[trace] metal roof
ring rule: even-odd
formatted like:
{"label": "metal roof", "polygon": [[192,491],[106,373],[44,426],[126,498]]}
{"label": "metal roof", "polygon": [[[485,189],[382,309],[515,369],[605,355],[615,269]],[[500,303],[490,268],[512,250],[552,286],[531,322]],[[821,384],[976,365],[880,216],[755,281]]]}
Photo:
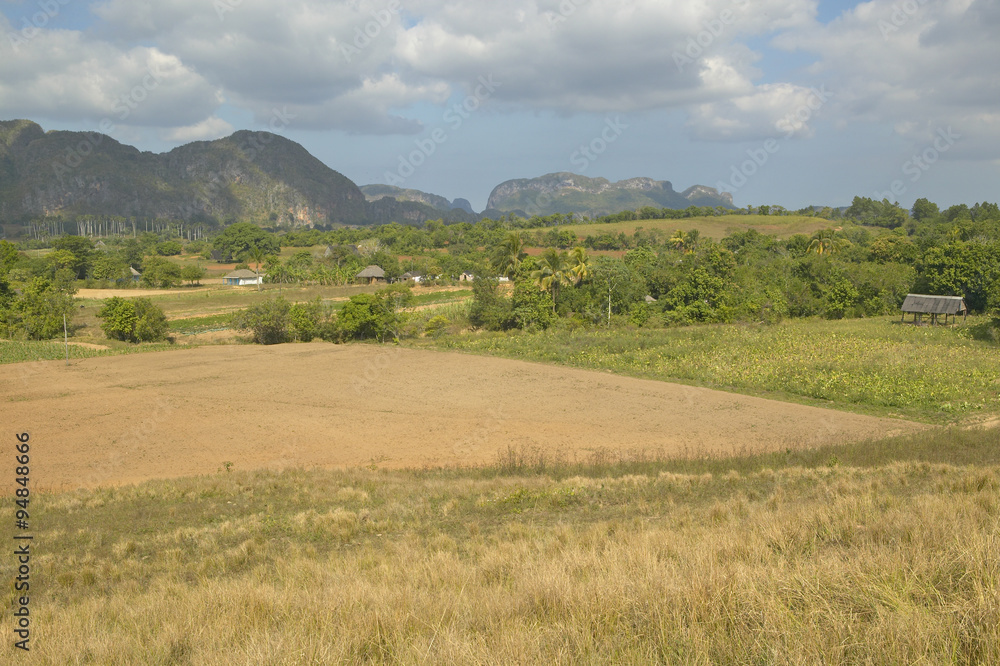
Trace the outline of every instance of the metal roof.
{"label": "metal roof", "polygon": [[246,269],[241,269],[232,272],[224,276],[224,278],[256,278],[257,274],[253,271]]}
{"label": "metal roof", "polygon": [[908,313],[942,314],[953,315],[966,312],[967,307],[963,297],[951,296],[908,294],[902,307],[902,311]]}

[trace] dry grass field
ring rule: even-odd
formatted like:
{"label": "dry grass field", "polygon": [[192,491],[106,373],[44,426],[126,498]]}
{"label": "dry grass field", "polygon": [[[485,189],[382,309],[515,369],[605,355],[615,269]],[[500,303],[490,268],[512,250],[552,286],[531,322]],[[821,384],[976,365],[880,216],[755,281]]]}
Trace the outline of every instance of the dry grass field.
{"label": "dry grass field", "polygon": [[40,443],[34,465],[36,485],[53,490],[214,473],[228,462],[240,470],[294,466],[336,468],[374,464],[394,468],[485,464],[508,447],[541,451],[550,458],[579,462],[597,454],[641,452],[659,457],[724,456],[808,447],[917,431],[924,426],[906,421],[871,417],[661,382],[499,358],[362,345],[314,343],[263,347],[234,345],[75,360],[68,367],[59,361],[12,365],[0,390],[0,405]]}
{"label": "dry grass field", "polygon": [[[0,365],[0,404],[5,425],[31,434],[31,655],[15,650],[12,614],[0,623],[0,663],[77,664],[587,664],[591,663],[988,664],[1000,661],[1000,430],[980,428],[949,429],[595,371],[432,350],[312,343],[263,347],[235,345]],[[14,525],[13,478],[1,486],[0,523]],[[12,582],[17,561],[0,556],[0,576]],[[15,590],[8,584],[3,604],[15,608]]]}

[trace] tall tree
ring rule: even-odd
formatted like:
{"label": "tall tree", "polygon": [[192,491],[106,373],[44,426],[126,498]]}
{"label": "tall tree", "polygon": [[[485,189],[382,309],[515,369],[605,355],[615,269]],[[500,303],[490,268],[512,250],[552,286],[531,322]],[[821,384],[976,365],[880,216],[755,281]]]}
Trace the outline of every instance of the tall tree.
{"label": "tall tree", "polygon": [[540,288],[551,292],[553,313],[555,311],[559,287],[571,284],[570,266],[566,254],[553,248],[548,248],[539,258],[537,262],[538,268],[532,272],[532,278],[538,282]]}
{"label": "tall tree", "polygon": [[516,271],[524,257],[526,256],[524,251],[525,243],[521,232],[517,231],[512,231],[507,233],[503,240],[497,247],[493,254],[492,261],[495,268],[504,276],[509,277]]}
{"label": "tall tree", "polygon": [[577,246],[571,250],[568,257],[569,265],[569,271],[573,277],[574,283],[579,284],[588,278],[591,273],[589,257],[585,248],[581,246]]}

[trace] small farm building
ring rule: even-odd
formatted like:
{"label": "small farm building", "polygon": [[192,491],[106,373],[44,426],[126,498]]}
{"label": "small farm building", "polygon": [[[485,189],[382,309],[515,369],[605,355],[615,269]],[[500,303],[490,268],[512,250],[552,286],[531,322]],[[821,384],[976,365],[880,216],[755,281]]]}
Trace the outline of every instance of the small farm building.
{"label": "small farm building", "polygon": [[931,315],[931,324],[938,323],[940,316],[944,316],[944,324],[948,323],[948,316],[967,315],[968,311],[965,301],[962,297],[954,296],[947,296],[908,294],[902,307],[903,316],[901,320],[905,321],[906,314],[913,314],[913,323],[917,324],[922,323],[924,315]]}
{"label": "small farm building", "polygon": [[459,277],[459,281],[464,282],[470,282],[475,280],[475,275],[468,271],[464,271]]}
{"label": "small farm building", "polygon": [[403,281],[412,281],[417,283],[421,282],[425,279],[423,274],[419,272],[415,271],[409,271],[405,273],[399,278]]}
{"label": "small farm building", "polygon": [[357,274],[356,279],[363,284],[375,284],[384,283],[387,281],[385,271],[380,267],[376,265],[370,265]]}
{"label": "small farm building", "polygon": [[130,275],[130,279],[134,282],[139,282],[141,278],[141,273],[134,268],[135,267],[129,266]]}
{"label": "small farm building", "polygon": [[263,277],[258,275],[254,272],[247,269],[241,269],[231,272],[223,277],[223,283],[226,285],[236,286],[257,285],[263,283]]}

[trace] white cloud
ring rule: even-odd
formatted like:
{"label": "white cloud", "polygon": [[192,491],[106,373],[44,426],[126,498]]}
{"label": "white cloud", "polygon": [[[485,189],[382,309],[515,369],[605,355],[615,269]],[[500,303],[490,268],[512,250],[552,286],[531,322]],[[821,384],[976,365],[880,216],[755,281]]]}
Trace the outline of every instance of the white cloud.
{"label": "white cloud", "polygon": [[[697,4],[679,0],[513,0],[506,2],[431,0],[355,0],[339,3],[305,0],[285,4],[267,0],[221,0],[212,4],[197,0],[108,0],[94,10],[105,21],[103,35],[123,48],[139,40],[150,40],[201,74],[231,100],[254,111],[259,119],[275,104],[293,104],[304,127],[378,133],[419,131],[420,124],[406,117],[405,105],[420,102],[440,103],[447,92],[468,90],[480,76],[492,75],[504,85],[491,102],[512,109],[607,113],[678,107],[713,102],[728,94],[748,95],[754,71],[746,66],[747,52],[735,42],[741,38],[809,24],[815,12],[815,0],[705,0]],[[688,67],[678,67],[674,56],[698,41],[703,45]],[[711,76],[716,65],[735,74],[730,82]],[[383,84],[391,72],[392,86]]]}
{"label": "white cloud", "polygon": [[917,147],[932,139],[937,131],[949,127],[964,137],[947,157],[992,158],[1000,151],[1000,75],[995,64],[1000,61],[1000,3],[995,0],[915,0],[905,3],[894,0],[874,0],[862,4],[826,26],[814,25],[784,34],[775,40],[777,46],[816,53],[821,60],[810,70],[839,93],[831,111],[845,122],[885,123]]}
{"label": "white cloud", "polygon": [[11,34],[22,37],[0,16],[0,47],[9,46],[0,57],[0,114],[7,116],[43,116],[57,119],[98,121],[106,118],[117,124],[141,126],[167,126],[199,121],[215,110],[222,100],[217,90],[177,58],[154,47],[117,48],[104,42],[95,41],[80,32],[60,30],[40,30],[28,39],[21,39],[14,45],[10,39]]}
{"label": "white cloud", "polygon": [[177,143],[187,143],[195,141],[212,140],[224,137],[232,133],[234,129],[232,125],[224,120],[213,116],[197,123],[184,127],[172,128],[163,132],[162,138],[167,141]]}

